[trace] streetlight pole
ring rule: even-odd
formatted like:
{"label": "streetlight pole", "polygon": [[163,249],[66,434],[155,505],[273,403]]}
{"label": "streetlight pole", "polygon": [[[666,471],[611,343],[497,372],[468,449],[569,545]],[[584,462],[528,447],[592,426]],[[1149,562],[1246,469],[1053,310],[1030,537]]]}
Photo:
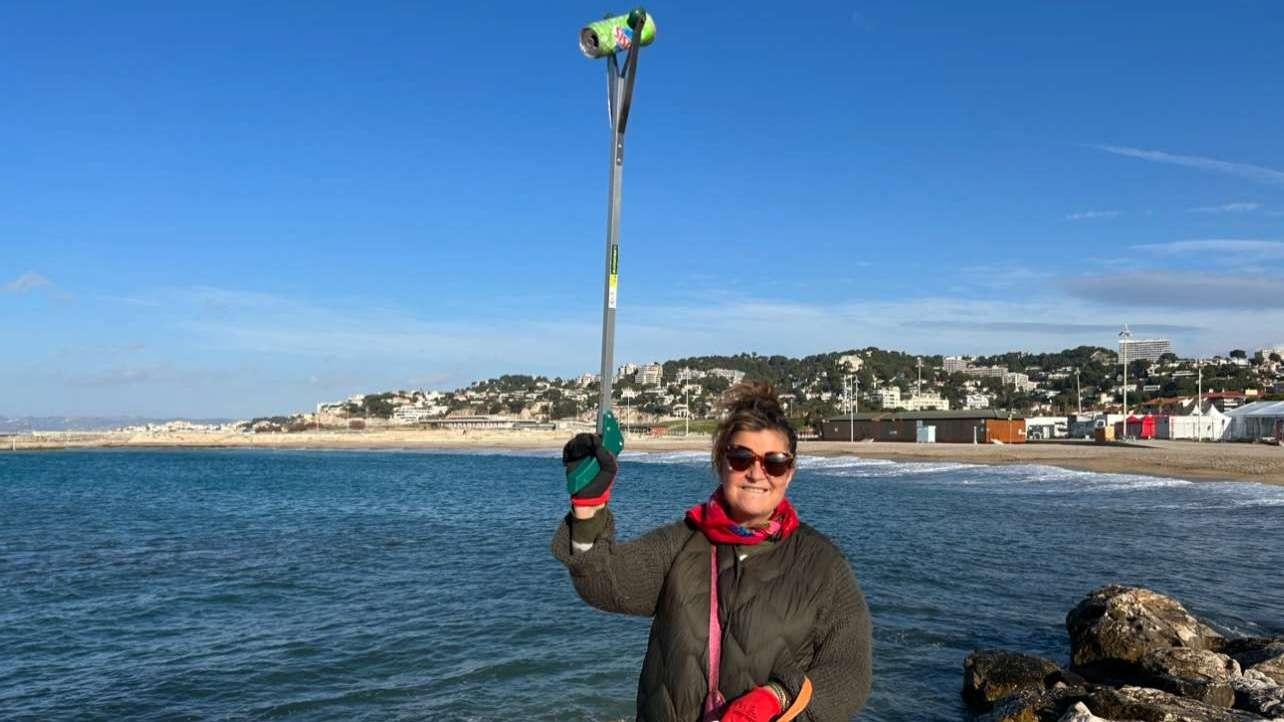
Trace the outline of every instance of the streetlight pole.
{"label": "streetlight pole", "polygon": [[689,397],[689,380],[688,383],[684,384],[685,402],[686,409],[685,420],[685,427],[684,436],[689,436],[689,424],[691,412]]}
{"label": "streetlight pole", "polygon": [[1123,396],[1124,436],[1127,436],[1128,413],[1127,392],[1128,385],[1127,380],[1128,365],[1127,364],[1127,348],[1131,333],[1126,323],[1122,331],[1118,334],[1120,341],[1121,357],[1123,362]]}
{"label": "streetlight pole", "polygon": [[849,417],[849,442],[854,442],[854,414],[852,410],[851,393],[851,374],[844,375],[844,390],[846,398],[846,404]]}
{"label": "streetlight pole", "polygon": [[1202,429],[1203,425],[1202,420],[1203,413],[1202,406],[1202,358],[1197,359],[1198,380],[1197,395],[1197,413],[1199,417],[1198,422],[1197,441],[1202,443]]}
{"label": "streetlight pole", "polygon": [[1080,380],[1080,371],[1077,367],[1075,370],[1076,384],[1077,408],[1077,415],[1082,415],[1081,389]]}

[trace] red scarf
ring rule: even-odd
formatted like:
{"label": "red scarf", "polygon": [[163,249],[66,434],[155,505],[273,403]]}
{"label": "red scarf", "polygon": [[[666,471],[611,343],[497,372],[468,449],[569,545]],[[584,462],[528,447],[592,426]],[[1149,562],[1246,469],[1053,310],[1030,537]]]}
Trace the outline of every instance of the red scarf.
{"label": "red scarf", "polygon": [[733,521],[726,511],[726,500],[720,485],[706,502],[695,506],[688,510],[686,518],[702,531],[710,542],[716,544],[753,545],[767,540],[780,541],[790,536],[799,527],[799,520],[795,510],[787,499],[782,499],[765,526],[757,528],[745,527]]}

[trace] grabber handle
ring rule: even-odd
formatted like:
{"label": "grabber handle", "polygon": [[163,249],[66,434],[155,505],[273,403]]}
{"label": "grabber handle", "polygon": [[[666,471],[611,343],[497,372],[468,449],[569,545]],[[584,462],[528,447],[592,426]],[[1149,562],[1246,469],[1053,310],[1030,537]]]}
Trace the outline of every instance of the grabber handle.
{"label": "grabber handle", "polygon": [[[601,468],[596,458],[590,457],[583,460],[572,469],[567,471],[567,490],[570,495],[577,493],[593,481]],[[623,435],[617,420],[612,411],[607,411],[603,419],[602,445],[618,458],[624,446]]]}

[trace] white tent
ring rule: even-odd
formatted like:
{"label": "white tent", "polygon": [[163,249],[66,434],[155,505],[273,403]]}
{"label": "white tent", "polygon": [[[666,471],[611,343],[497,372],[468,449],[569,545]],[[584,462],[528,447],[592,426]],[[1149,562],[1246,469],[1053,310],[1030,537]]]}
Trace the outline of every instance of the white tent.
{"label": "white tent", "polygon": [[1226,434],[1231,422],[1230,418],[1210,403],[1202,415],[1196,414],[1181,416],[1169,416],[1169,438],[1174,439],[1207,440],[1221,440]]}
{"label": "white tent", "polygon": [[1252,440],[1265,437],[1279,438],[1284,437],[1284,401],[1261,401],[1248,404],[1232,410],[1226,414],[1231,420],[1227,437],[1236,440]]}

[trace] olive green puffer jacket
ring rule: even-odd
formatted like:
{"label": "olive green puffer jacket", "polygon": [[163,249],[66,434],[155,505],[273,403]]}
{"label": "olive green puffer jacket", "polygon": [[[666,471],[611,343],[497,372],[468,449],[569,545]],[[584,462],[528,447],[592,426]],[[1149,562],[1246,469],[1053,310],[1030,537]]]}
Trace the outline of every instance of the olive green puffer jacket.
{"label": "olive green puffer jacket", "polygon": [[[801,719],[816,722],[847,722],[862,707],[869,693],[871,673],[871,630],[868,609],[851,568],[839,550],[820,533],[805,524],[784,541],[745,556],[732,546],[718,546],[719,609],[723,635],[719,688],[728,701],[774,679],[796,697],[806,676],[812,684],[813,699]],[[649,722],[698,722],[707,689],[710,542],[685,520],[666,525],[628,543],[616,543],[609,508],[598,513],[607,515],[591,550],[573,551],[571,537],[572,516],[564,518],[552,540],[553,555],[567,566],[577,593],[589,604],[604,611],[654,617],[638,687],[637,719]]]}

